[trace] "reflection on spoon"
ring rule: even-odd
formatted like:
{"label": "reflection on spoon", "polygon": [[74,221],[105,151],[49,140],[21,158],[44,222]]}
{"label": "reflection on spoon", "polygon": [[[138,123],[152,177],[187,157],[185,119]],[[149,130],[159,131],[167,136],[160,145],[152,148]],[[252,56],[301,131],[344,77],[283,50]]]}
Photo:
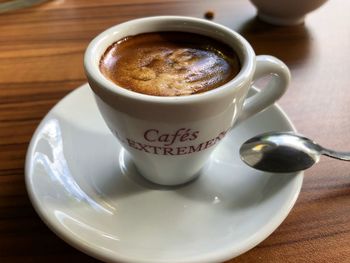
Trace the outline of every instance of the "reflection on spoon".
{"label": "reflection on spoon", "polygon": [[304,170],[310,167],[319,161],[321,155],[325,155],[340,160],[350,161],[350,152],[338,152],[324,148],[313,141],[303,136],[290,132],[270,132],[258,135],[248,140],[241,146],[240,151],[241,159],[248,165],[256,169],[269,172],[284,173],[294,172]]}

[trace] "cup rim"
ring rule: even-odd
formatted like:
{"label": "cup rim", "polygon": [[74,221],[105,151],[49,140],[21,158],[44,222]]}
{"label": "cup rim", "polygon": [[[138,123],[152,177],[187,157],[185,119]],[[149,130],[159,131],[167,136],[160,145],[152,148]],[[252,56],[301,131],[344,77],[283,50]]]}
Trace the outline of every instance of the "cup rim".
{"label": "cup rim", "polygon": [[[97,35],[89,44],[84,55],[84,68],[88,79],[99,85],[94,85],[93,90],[98,95],[100,88],[103,91],[129,99],[161,104],[193,103],[209,99],[209,98],[225,96],[234,89],[238,89],[246,84],[247,81],[250,81],[255,70],[255,52],[247,40],[238,33],[227,27],[217,23],[203,19],[185,16],[153,16],[130,20],[116,25],[109,28]],[[98,48],[101,44],[110,41],[108,46],[124,37],[116,38],[116,35],[121,34],[122,28],[131,28],[141,24],[151,23],[156,22],[160,24],[167,22],[182,23],[184,27],[178,31],[196,33],[195,31],[191,31],[185,26],[196,25],[200,25],[205,27],[209,30],[213,30],[214,33],[221,33],[230,36],[230,39],[217,39],[231,46],[234,42],[237,48],[241,49],[236,53],[241,52],[242,60],[240,57],[241,68],[238,74],[232,79],[219,87],[200,93],[178,96],[159,96],[144,94],[129,90],[119,86],[110,80],[101,73],[96,59]],[[139,33],[156,32],[165,30],[153,30],[145,30]]]}

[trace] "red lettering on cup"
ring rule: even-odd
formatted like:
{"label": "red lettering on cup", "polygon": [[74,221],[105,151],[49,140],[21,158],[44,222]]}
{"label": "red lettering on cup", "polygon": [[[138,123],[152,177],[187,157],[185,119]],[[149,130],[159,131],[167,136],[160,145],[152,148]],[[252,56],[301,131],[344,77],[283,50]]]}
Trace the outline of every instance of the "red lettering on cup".
{"label": "red lettering on cup", "polygon": [[163,155],[174,155],[173,152],[173,148],[169,147],[163,147]]}
{"label": "red lettering on cup", "polygon": [[188,147],[186,146],[184,147],[177,147],[176,150],[177,148],[176,155],[183,155],[187,154],[187,151]]}
{"label": "red lettering on cup", "polygon": [[[163,135],[159,136],[158,141],[161,142],[168,142],[169,140],[169,134],[161,134]],[[165,144],[163,145],[168,145],[166,144]]]}
{"label": "red lettering on cup", "polygon": [[212,146],[216,143],[215,139],[210,139],[212,140],[208,140],[205,144],[204,149],[206,149]]}
{"label": "red lettering on cup", "polygon": [[140,143],[141,142],[137,142],[137,143],[140,148],[137,150],[143,151],[147,153],[151,153],[147,150],[148,145]]}
{"label": "red lettering on cup", "polygon": [[192,137],[190,139],[191,141],[197,139],[198,137],[199,131],[196,131],[192,133]]}
{"label": "red lettering on cup", "polygon": [[168,144],[163,144],[166,146],[168,146],[173,145],[177,138],[178,137],[180,137],[183,130],[184,132],[185,128],[181,128],[179,129],[175,132],[176,133],[171,135],[172,139]]}
{"label": "red lettering on cup", "polygon": [[141,150],[140,149],[136,147],[136,142],[128,138],[127,139],[128,145],[133,148],[137,150]]}
{"label": "red lettering on cup", "polygon": [[150,142],[155,142],[157,139],[159,132],[159,130],[154,129],[150,129],[146,131],[145,130],[144,136],[145,140],[149,141]]}
{"label": "red lettering on cup", "polygon": [[228,131],[224,131],[220,133],[214,138],[198,144],[179,146],[176,147],[171,145],[183,143],[193,141],[197,139],[199,135],[199,131],[194,131],[189,128],[181,128],[172,133],[162,133],[157,129],[149,129],[144,132],[144,139],[149,142],[152,142],[152,144],[146,144],[127,138],[127,145],[132,148],[147,153],[159,155],[183,155],[190,154],[202,151],[209,148],[213,146],[223,139]]}
{"label": "red lettering on cup", "polygon": [[190,147],[189,145],[189,149],[188,153],[190,154],[191,153],[198,152],[202,150],[205,148],[202,149],[203,143],[200,144],[196,146],[198,147],[196,147],[191,145]]}

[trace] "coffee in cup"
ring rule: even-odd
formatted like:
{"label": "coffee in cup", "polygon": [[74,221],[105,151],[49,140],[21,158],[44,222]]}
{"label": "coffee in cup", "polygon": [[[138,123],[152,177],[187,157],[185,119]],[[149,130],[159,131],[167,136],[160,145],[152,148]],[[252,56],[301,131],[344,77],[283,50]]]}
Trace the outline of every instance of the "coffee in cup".
{"label": "coffee in cup", "polygon": [[204,92],[221,86],[235,77],[238,73],[240,69],[240,64],[238,56],[232,48],[220,41],[209,37],[194,33],[172,31],[174,32],[161,32],[145,33],[133,36],[128,36],[121,39],[109,46],[103,55],[100,61],[100,70],[106,77],[121,87],[137,92],[150,95],[163,96],[172,96],[189,95]]}

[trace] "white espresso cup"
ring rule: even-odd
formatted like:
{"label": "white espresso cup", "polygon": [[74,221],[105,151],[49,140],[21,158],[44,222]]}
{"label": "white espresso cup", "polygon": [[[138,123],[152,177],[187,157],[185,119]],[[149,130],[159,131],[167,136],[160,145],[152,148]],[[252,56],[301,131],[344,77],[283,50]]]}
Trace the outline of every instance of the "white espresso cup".
{"label": "white espresso cup", "polygon": [[[163,185],[176,185],[185,183],[198,176],[215,148],[222,140],[232,126],[263,110],[276,101],[285,92],[290,80],[290,72],[284,63],[272,56],[256,56],[251,46],[241,35],[222,25],[205,20],[190,17],[170,16],[159,16],[133,20],[111,27],[97,36],[89,45],[85,53],[84,65],[89,84],[94,93],[99,110],[109,128],[130,155],[139,172],[146,178],[155,183]],[[240,72],[232,79],[220,87],[201,93],[182,96],[155,96],[138,93],[118,86],[102,74],[99,69],[99,63],[102,56],[109,46],[124,37],[148,32],[175,31],[196,33],[207,36],[225,43],[234,49],[238,56],[241,64]],[[271,80],[263,90],[248,98],[247,94],[254,81],[266,75],[271,75]]]}

